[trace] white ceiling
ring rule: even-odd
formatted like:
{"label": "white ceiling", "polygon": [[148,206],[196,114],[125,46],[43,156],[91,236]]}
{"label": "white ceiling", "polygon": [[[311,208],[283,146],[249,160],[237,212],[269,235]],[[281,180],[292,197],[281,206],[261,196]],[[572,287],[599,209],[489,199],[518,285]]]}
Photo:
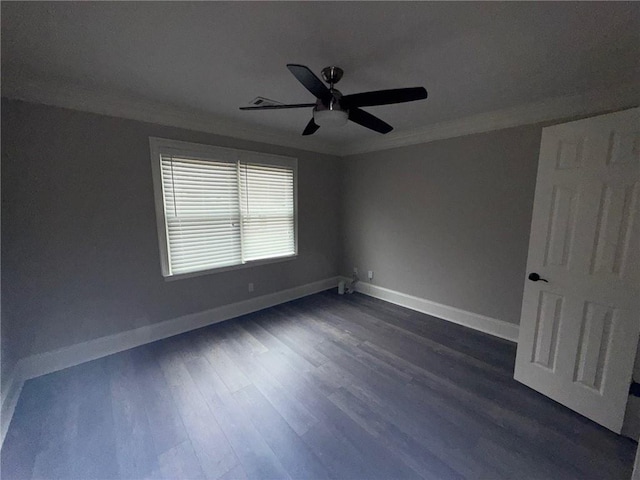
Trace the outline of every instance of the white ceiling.
{"label": "white ceiling", "polygon": [[[285,67],[287,63],[305,64],[318,74],[324,65],[338,65],[346,72],[338,87],[345,94],[389,88],[424,86],[429,92],[428,100],[398,105],[366,108],[396,128],[392,135],[487,112],[512,108],[553,98],[640,84],[640,3],[568,3],[354,2],[2,2],[2,94],[9,95],[28,79],[37,79],[183,109],[194,109],[219,121],[283,135],[299,136],[310,117],[311,110],[243,112],[237,109],[258,95],[286,103],[314,101]],[[336,147],[376,140],[378,134],[352,123],[340,129],[321,129],[312,140]]]}

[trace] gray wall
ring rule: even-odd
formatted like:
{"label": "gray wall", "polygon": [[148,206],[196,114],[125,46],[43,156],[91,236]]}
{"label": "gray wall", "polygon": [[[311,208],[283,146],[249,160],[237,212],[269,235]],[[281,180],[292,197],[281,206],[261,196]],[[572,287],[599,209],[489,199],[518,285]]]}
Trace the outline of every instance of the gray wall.
{"label": "gray wall", "polygon": [[519,323],[541,132],[540,126],[526,126],[493,132],[443,140],[430,143],[347,157],[344,162],[343,191],[344,201],[342,274],[350,274],[354,266],[359,268],[361,278],[366,280],[366,270],[374,270],[374,284],[411,295],[513,323]]}
{"label": "gray wall", "polygon": [[[164,320],[338,275],[339,251],[339,158],[134,121],[2,99],[2,287],[3,353],[6,347],[22,356],[42,352]],[[168,282],[161,277],[148,140],[152,136],[289,155],[298,157],[299,258],[291,261]],[[255,283],[255,293],[247,293],[247,282]]]}

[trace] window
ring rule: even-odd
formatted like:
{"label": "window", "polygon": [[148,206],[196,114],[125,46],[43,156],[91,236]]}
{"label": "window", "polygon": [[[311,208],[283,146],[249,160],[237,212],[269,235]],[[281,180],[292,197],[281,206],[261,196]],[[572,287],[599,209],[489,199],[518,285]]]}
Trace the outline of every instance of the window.
{"label": "window", "polygon": [[170,277],[237,267],[294,257],[297,253],[296,234],[296,159],[260,153],[195,144],[155,138],[150,138],[150,145],[163,276]]}

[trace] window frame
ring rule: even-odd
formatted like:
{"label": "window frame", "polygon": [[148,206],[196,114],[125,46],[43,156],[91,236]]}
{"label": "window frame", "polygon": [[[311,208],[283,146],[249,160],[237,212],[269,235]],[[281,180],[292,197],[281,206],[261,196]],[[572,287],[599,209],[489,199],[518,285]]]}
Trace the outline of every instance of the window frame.
{"label": "window frame", "polygon": [[[298,181],[297,158],[238,149],[153,137],[149,137],[157,231],[160,254],[161,273],[165,280],[169,281],[254,267],[269,264],[295,260],[298,256]],[[164,206],[164,199],[161,160],[163,154],[183,155],[205,161],[219,161],[231,163],[243,162],[247,164],[271,166],[284,166],[293,169],[294,223],[294,254],[249,261],[237,264],[183,273],[172,274],[169,261],[168,232]]]}

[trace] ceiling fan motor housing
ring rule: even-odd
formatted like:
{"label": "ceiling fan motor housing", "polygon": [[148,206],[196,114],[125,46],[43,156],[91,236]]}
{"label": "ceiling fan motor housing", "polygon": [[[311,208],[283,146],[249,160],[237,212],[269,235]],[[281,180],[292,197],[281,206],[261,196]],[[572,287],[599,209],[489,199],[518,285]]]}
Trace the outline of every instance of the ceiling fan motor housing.
{"label": "ceiling fan motor housing", "polygon": [[314,109],[318,111],[325,110],[342,110],[347,111],[340,103],[342,96],[341,92],[336,89],[332,88],[330,90],[332,97],[328,103],[323,103],[322,99],[317,99],[316,105]]}

